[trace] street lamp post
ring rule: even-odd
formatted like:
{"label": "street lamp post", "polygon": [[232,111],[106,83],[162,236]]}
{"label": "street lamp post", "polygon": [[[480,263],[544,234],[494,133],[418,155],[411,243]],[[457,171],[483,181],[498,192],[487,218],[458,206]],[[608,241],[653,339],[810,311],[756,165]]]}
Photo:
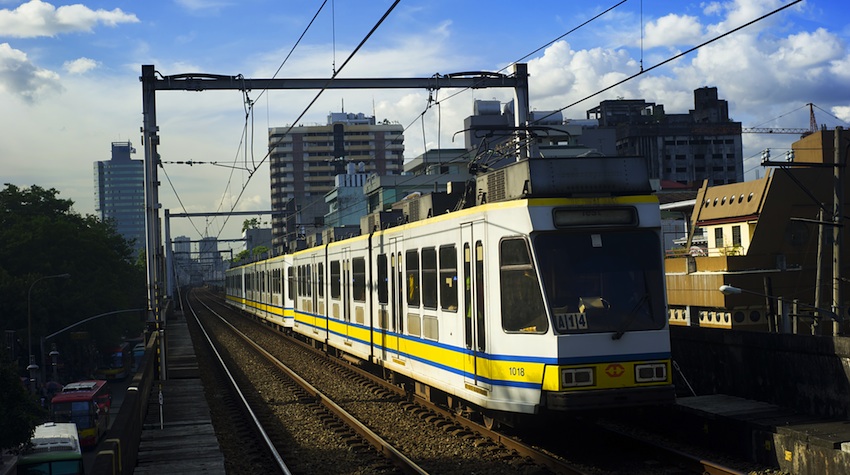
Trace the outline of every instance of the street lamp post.
{"label": "street lamp post", "polygon": [[39,368],[35,361],[34,355],[32,351],[32,342],[31,335],[32,331],[31,306],[31,296],[32,290],[36,283],[42,280],[53,278],[69,278],[71,274],[65,273],[62,274],[43,276],[33,281],[29,288],[27,301],[28,311],[28,345],[29,363],[27,367],[30,379],[30,388],[33,393],[35,393],[34,374]]}

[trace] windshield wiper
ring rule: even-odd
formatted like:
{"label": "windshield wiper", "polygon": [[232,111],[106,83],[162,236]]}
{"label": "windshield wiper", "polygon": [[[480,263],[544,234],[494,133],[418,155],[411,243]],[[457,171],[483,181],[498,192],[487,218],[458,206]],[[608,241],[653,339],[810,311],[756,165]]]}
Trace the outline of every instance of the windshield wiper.
{"label": "windshield wiper", "polygon": [[[612,335],[612,340],[619,340],[623,336],[627,329],[635,319],[638,310],[648,301],[650,296],[649,292],[647,292],[641,296],[641,297],[636,303],[628,314],[626,318],[623,322],[619,329]],[[651,304],[650,305],[650,316],[652,311]]]}

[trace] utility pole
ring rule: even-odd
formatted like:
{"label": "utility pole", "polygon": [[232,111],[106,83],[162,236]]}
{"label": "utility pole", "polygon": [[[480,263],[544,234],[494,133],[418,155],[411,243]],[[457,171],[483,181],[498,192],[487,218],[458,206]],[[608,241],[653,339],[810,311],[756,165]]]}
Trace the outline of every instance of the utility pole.
{"label": "utility pole", "polygon": [[846,331],[845,317],[842,308],[841,283],[842,235],[842,219],[844,207],[843,198],[844,165],[841,160],[841,135],[843,128],[836,125],[834,132],[834,169],[833,224],[833,288],[832,311],[837,317],[833,334],[837,335]]}

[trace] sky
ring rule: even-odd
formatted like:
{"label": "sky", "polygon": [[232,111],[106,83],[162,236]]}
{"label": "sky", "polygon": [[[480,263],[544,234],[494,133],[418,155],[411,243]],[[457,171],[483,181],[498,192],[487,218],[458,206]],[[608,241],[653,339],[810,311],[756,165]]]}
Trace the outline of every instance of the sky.
{"label": "sky", "polygon": [[[710,85],[729,103],[730,117],[745,127],[808,128],[811,102],[819,125],[848,127],[850,120],[850,13],[845,0],[618,1],[539,0],[535,1],[479,0],[394,0],[193,0],[60,2],[0,0],[0,177],[3,183],[56,189],[82,215],[95,214],[93,163],[111,158],[111,142],[131,141],[138,152],[132,158],[143,159],[141,66],[152,65],[162,76],[199,73],[256,78],[330,78],[334,73],[347,78],[419,78],[467,71],[511,72],[513,62],[528,63],[531,110],[562,110],[566,119],[586,119],[586,111],[607,99],[640,99],[664,105],[666,113],[686,113],[693,108],[693,90]],[[371,89],[312,91],[160,91],[155,95],[160,142],[160,203],[173,214],[271,210],[267,151],[269,127],[325,124],[329,112],[361,112],[405,126],[405,159],[412,159],[427,149],[464,147],[461,131],[476,99],[510,101],[511,90],[494,89],[421,91]],[[171,236],[238,238],[246,216],[171,219]],[[762,149],[769,148],[773,159],[784,155],[798,135],[743,134],[745,180],[765,175],[759,164]],[[792,3],[790,7],[671,61],[673,57]],[[607,91],[609,85],[637,76]],[[175,162],[204,162],[190,166]]]}

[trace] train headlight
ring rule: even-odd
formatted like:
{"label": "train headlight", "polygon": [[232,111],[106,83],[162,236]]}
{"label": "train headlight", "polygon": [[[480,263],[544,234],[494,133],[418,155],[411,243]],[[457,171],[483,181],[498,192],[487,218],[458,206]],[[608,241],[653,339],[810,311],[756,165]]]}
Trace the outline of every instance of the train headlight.
{"label": "train headlight", "polygon": [[667,367],[666,363],[651,363],[647,364],[639,364],[635,365],[635,380],[637,383],[658,382],[662,382],[667,381]]}
{"label": "train headlight", "polygon": [[565,368],[561,370],[561,384],[562,388],[577,387],[591,386],[595,385],[595,379],[594,370],[591,366],[587,368]]}

